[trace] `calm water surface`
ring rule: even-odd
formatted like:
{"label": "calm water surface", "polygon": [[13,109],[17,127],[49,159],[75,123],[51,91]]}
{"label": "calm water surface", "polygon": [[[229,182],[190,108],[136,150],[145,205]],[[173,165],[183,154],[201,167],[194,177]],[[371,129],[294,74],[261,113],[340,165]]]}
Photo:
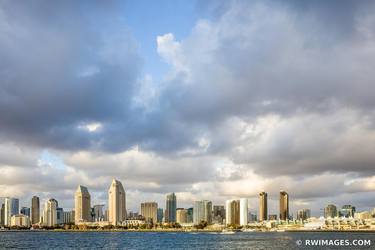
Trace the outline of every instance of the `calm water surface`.
{"label": "calm water surface", "polygon": [[[315,232],[303,233],[290,233],[286,232],[282,233],[263,233],[259,232],[228,234],[210,233],[195,233],[143,232],[38,232],[27,231],[23,232],[0,232],[0,249],[375,249],[375,233],[319,233]],[[296,241],[305,239],[364,239],[371,240],[371,246],[359,247],[321,247],[297,246]]]}

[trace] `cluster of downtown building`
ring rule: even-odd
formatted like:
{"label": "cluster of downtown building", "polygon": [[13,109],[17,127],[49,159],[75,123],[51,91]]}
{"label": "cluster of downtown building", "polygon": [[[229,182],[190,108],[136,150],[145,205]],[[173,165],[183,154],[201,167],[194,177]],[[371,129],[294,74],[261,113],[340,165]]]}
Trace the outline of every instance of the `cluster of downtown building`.
{"label": "cluster of downtown building", "polygon": [[[281,190],[279,200],[279,214],[268,214],[268,194],[264,192],[259,193],[259,212],[258,216],[249,211],[247,198],[234,199],[226,201],[225,205],[213,205],[211,201],[207,200],[195,201],[193,207],[189,208],[177,208],[177,196],[173,193],[166,195],[166,203],[165,210],[159,208],[157,202],[147,202],[141,203],[140,212],[127,212],[126,207],[126,194],[121,182],[114,179],[111,184],[108,193],[108,202],[106,210],[104,204],[98,204],[91,207],[91,197],[87,188],[81,185],[79,185],[75,193],[74,199],[75,209],[70,211],[64,211],[59,205],[57,200],[52,198],[47,200],[41,208],[39,197],[33,196],[31,202],[31,208],[25,207],[19,208],[19,199],[6,197],[4,202],[0,208],[0,225],[7,227],[21,227],[30,228],[31,226],[47,228],[66,225],[89,225],[106,226],[108,225],[117,226],[154,225],[159,223],[168,224],[176,224],[180,226],[191,226],[203,224],[205,226],[213,224],[223,225],[232,227],[241,226],[245,226],[253,222],[264,223],[272,221],[277,221],[283,223],[288,223],[294,219],[289,212],[289,196],[287,192]],[[341,210],[331,204],[324,209],[324,218],[346,217],[350,218],[359,215],[355,211],[355,207],[348,205],[344,205]],[[307,220],[311,217],[311,213],[309,209],[302,209],[297,211],[297,220],[302,222]],[[368,212],[371,218],[372,214]]]}

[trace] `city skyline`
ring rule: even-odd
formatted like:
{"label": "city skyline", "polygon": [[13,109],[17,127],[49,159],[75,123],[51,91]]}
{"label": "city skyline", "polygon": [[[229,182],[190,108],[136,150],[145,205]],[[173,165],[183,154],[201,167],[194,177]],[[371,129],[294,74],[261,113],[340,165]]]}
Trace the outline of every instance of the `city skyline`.
{"label": "city skyline", "polygon": [[373,210],[375,195],[375,90],[375,49],[375,1],[354,1],[330,2],[289,0],[285,1],[146,1],[118,1],[85,3],[78,1],[36,1],[31,2],[0,1],[0,173],[0,197],[14,197],[19,199],[19,207],[32,207],[30,202],[34,194],[40,198],[39,207],[43,209],[50,198],[56,199],[61,207],[72,209],[75,205],[74,194],[80,184],[89,190],[91,204],[108,204],[108,188],[113,178],[121,181],[126,192],[126,210],[139,211],[142,202],[156,201],[159,208],[166,208],[165,195],[172,192],[178,197],[177,207],[191,208],[195,201],[209,200],[213,205],[226,205],[226,200],[247,198],[252,212],[259,215],[259,193],[267,192],[267,215],[279,215],[280,189],[289,193],[289,212],[296,216],[297,212],[309,207],[312,216],[320,216],[327,204],[343,205],[352,204],[359,211]]}

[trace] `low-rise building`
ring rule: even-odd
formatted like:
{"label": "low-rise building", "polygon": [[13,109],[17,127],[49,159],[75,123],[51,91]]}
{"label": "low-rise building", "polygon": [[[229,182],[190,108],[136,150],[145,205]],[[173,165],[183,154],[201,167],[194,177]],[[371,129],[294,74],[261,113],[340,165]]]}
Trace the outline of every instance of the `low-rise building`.
{"label": "low-rise building", "polygon": [[28,216],[23,214],[18,214],[16,215],[12,215],[11,217],[11,221],[10,226],[21,227],[29,228],[30,226],[30,220]]}

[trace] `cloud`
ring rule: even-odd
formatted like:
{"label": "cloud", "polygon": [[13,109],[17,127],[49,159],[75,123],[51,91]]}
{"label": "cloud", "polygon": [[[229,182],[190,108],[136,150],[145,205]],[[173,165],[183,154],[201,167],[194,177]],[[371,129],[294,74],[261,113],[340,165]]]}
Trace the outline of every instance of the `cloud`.
{"label": "cloud", "polygon": [[[15,195],[26,198],[35,193],[42,193],[44,198],[55,194],[69,208],[74,190],[78,184],[87,185],[97,202],[105,202],[108,185],[113,177],[121,179],[128,191],[130,208],[137,209],[139,201],[155,200],[163,205],[164,193],[176,191],[182,206],[189,206],[193,200],[206,198],[218,203],[235,196],[250,197],[252,206],[256,204],[257,192],[265,190],[271,194],[275,210],[278,191],[285,188],[293,198],[293,209],[308,205],[318,211],[323,202],[351,202],[350,195],[357,196],[351,200],[367,208],[371,205],[363,199],[373,191],[374,140],[374,99],[375,31],[374,4],[370,1],[317,2],[297,1],[230,1],[201,3],[206,11],[212,11],[208,18],[198,20],[188,36],[178,41],[173,33],[160,34],[155,38],[159,57],[171,66],[170,71],[159,83],[141,70],[144,59],[138,53],[137,41],[132,37],[122,16],[121,3],[52,2],[16,3],[4,0],[0,5],[0,139],[1,195]],[[62,163],[41,161],[44,148],[50,150]]]}

